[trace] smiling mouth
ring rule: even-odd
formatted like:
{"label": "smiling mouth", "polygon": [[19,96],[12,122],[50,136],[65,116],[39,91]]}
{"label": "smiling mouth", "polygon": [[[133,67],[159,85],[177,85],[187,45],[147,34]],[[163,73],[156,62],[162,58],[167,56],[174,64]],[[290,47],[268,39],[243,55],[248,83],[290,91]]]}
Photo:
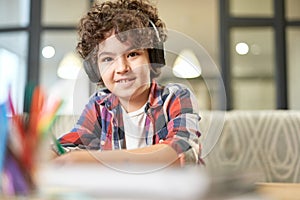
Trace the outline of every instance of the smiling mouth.
{"label": "smiling mouth", "polygon": [[133,79],[124,79],[118,80],[115,82],[120,83],[127,83],[133,81],[135,79],[131,78]]}

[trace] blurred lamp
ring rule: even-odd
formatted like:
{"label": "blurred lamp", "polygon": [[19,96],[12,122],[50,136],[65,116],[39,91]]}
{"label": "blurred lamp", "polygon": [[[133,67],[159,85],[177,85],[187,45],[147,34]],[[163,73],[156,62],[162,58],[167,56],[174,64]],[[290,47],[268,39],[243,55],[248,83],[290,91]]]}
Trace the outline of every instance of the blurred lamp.
{"label": "blurred lamp", "polygon": [[51,46],[45,46],[42,50],[42,54],[44,58],[52,58],[55,54],[55,48]]}
{"label": "blurred lamp", "polygon": [[82,65],[81,61],[79,57],[75,55],[76,54],[72,52],[67,54],[66,54],[61,61],[57,70],[57,74],[60,78],[65,79],[76,79],[80,70]]}
{"label": "blurred lamp", "polygon": [[176,77],[183,78],[195,78],[200,76],[201,74],[201,67],[199,62],[196,56],[193,51],[188,49],[185,49],[181,51],[175,61],[173,67],[173,73]]}
{"label": "blurred lamp", "polygon": [[236,52],[240,55],[245,55],[249,52],[249,48],[248,44],[244,42],[239,42],[241,43],[237,43],[235,47]]}

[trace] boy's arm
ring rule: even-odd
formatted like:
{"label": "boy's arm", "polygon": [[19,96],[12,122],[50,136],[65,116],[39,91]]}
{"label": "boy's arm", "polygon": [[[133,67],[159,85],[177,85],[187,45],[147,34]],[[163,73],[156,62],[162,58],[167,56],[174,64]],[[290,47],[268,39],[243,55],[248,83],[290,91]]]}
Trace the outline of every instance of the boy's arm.
{"label": "boy's arm", "polygon": [[196,97],[194,95],[189,89],[184,86],[182,86],[178,85],[169,85],[171,86],[169,90],[174,91],[169,94],[173,97],[167,102],[164,103],[168,105],[166,111],[168,115],[169,120],[167,126],[167,133],[161,137],[157,138],[161,140],[160,143],[167,144],[171,146],[177,153],[181,157],[182,165],[189,164],[197,164],[202,163],[201,156],[201,145],[199,139],[200,135],[201,135],[199,127],[199,120],[201,119],[199,115],[199,109]]}
{"label": "boy's arm", "polygon": [[141,164],[151,164],[164,166],[175,165],[180,165],[177,153],[173,148],[168,145],[164,144],[158,144],[142,148],[130,150],[119,150],[97,151],[73,151],[60,156],[53,160],[56,163],[66,164],[81,163],[95,163],[112,166],[116,165]]}
{"label": "boy's arm", "polygon": [[70,132],[64,134],[58,138],[58,142],[63,145],[63,147],[67,149],[65,150],[72,149],[75,147],[88,146],[91,148],[95,148],[96,149],[100,147],[96,146],[99,144],[99,137],[96,133],[101,133],[101,128],[98,122],[98,118],[99,118],[97,110],[97,106],[96,102],[98,97],[96,94],[94,96],[90,98],[89,102],[87,103],[78,120],[75,125]]}

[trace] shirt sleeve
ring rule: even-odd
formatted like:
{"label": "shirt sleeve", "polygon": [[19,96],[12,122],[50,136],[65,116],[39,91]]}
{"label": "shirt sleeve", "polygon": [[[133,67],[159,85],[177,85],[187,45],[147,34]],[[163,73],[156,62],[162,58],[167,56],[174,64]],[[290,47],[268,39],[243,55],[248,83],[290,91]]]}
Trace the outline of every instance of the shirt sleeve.
{"label": "shirt sleeve", "polygon": [[192,92],[188,88],[180,86],[176,86],[175,88],[170,88],[170,93],[166,102],[165,103],[165,107],[167,114],[168,119],[167,128],[168,133],[166,139],[162,143],[168,144],[175,149],[175,150],[180,156],[184,158],[183,161],[186,164],[193,164],[201,162],[200,156],[201,152],[201,146],[199,140],[199,138],[201,135],[199,128],[199,123],[200,119],[198,106],[196,98]]}
{"label": "shirt sleeve", "polygon": [[101,128],[99,123],[98,121],[100,117],[99,112],[96,110],[99,109],[99,106],[96,101],[97,101],[97,97],[96,95],[92,96],[89,101],[86,105],[76,124],[72,130],[68,133],[65,134],[58,139],[59,143],[64,147],[66,147],[70,149],[75,147],[93,149],[99,149],[100,147],[99,136],[98,136],[101,132]]}

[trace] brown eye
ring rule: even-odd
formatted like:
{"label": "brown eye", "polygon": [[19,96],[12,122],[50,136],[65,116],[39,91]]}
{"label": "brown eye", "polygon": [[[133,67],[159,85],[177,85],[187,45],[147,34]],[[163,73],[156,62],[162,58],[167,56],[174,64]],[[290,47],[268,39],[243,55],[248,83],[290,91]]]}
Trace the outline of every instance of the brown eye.
{"label": "brown eye", "polygon": [[127,57],[134,57],[139,55],[139,53],[137,52],[130,52]]}

